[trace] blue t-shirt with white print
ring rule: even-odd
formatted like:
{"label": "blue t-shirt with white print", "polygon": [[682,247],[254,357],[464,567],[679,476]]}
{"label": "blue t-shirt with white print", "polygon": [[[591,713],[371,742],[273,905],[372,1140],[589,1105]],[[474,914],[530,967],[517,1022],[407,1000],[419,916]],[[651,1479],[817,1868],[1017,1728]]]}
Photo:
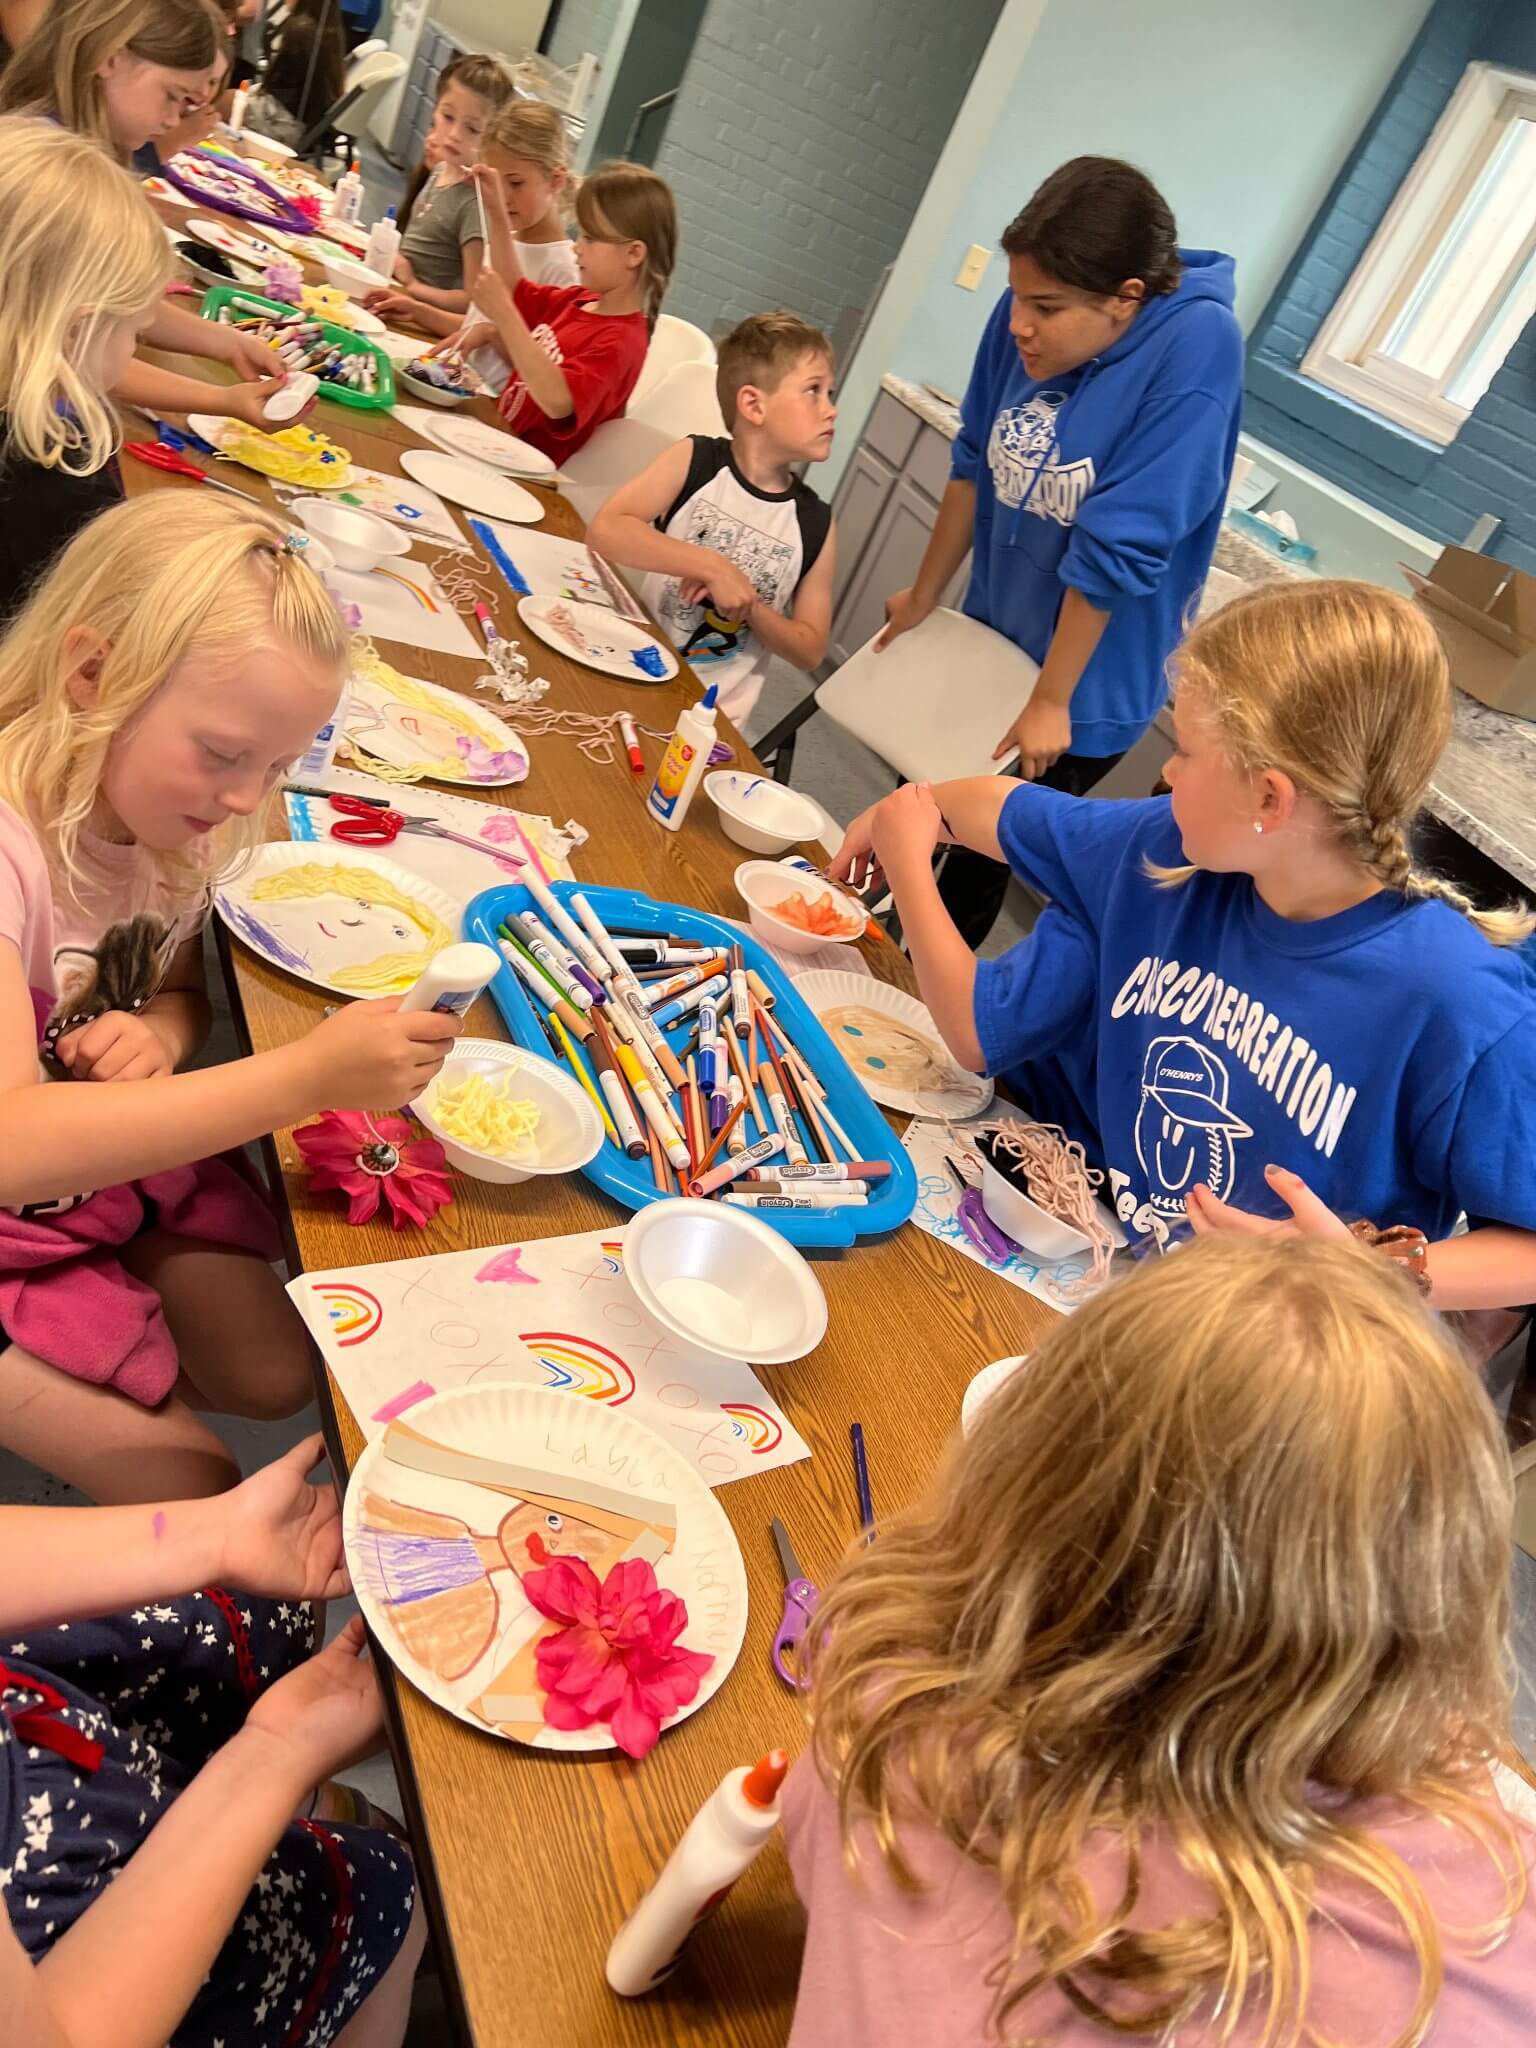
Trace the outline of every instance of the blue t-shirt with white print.
{"label": "blue t-shirt with white print", "polygon": [[1184,864],[1168,798],[1131,802],[1074,798],[1026,782],[1013,789],[1000,815],[999,842],[1011,868],[1051,902],[1030,937],[977,970],[974,1019],[989,1073],[1008,1073],[1037,1117],[1062,1121],[1109,1173],[1108,1193],[1128,1231],[1161,1241],[1183,1225],[1187,1192],[1198,1181],[1246,1211],[1284,1213],[1263,1176],[1268,1163],[1294,1169],[1339,1214],[1447,1234],[1459,1213],[1536,1230],[1536,983],[1516,953],[1495,947],[1450,906],[1383,890],[1355,908],[1311,923],[1284,920],[1265,905],[1247,876],[1197,872],[1181,886],[1159,886],[1144,866]]}

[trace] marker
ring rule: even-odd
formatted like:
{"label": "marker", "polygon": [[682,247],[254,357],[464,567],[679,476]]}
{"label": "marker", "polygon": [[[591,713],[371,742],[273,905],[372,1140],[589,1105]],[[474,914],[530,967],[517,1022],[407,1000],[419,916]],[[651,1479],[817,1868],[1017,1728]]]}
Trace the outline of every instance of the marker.
{"label": "marker", "polygon": [[557,1016],[551,1010],[548,1014],[550,1028],[557,1036],[560,1048],[577,1081],[597,1109],[608,1137],[618,1143],[618,1132],[570,1036]]}
{"label": "marker", "polygon": [[582,891],[573,891],[569,900],[571,910],[575,912],[603,963],[605,980],[629,976],[628,964]]}
{"label": "marker", "polygon": [[729,984],[725,975],[716,975],[674,1000],[647,1014],[658,1029],[674,1024],[699,1007],[701,1003],[726,994]]}
{"label": "marker", "polygon": [[653,1009],[660,1004],[681,995],[707,981],[714,979],[723,969],[725,964],[723,956],[714,953],[702,961],[694,963],[659,982],[644,985],[647,1005]]}
{"label": "marker", "polygon": [[798,1182],[810,1181],[829,1182],[859,1180],[866,1183],[886,1179],[893,1170],[887,1161],[851,1160],[834,1164],[820,1163],[793,1166],[787,1165],[774,1169],[774,1178]]}
{"label": "marker", "polygon": [[868,1201],[869,1185],[862,1181],[831,1183],[816,1183],[790,1178],[794,1169],[785,1166],[776,1173],[754,1169],[740,1192],[803,1196],[825,1206],[838,1206],[847,1203],[861,1204]]}
{"label": "marker", "polygon": [[[617,952],[633,968],[692,965],[716,957],[714,949],[707,946],[682,946],[670,945],[661,940],[625,938],[614,941]],[[388,807],[391,799],[377,799],[381,806]],[[318,792],[328,797],[332,792]]]}
{"label": "marker", "polygon": [[656,1134],[669,1161],[680,1170],[687,1171],[690,1163],[688,1150],[677,1134],[659,1098],[641,1068],[639,1060],[631,1047],[622,1044],[615,1049],[620,1067],[647,1121]]}
{"label": "marker", "polygon": [[591,1026],[577,1011],[571,1008],[551,985],[536,962],[518,950],[515,943],[501,937],[498,947],[507,963],[542,1007],[552,1010],[572,1035],[584,1040],[591,1035]]}
{"label": "marker", "polygon": [[512,933],[514,944],[520,935],[525,948],[535,962],[542,967],[563,1000],[579,1011],[586,1012],[592,1006],[592,997],[586,988],[572,980],[568,970],[550,943],[548,935],[535,919],[530,919],[526,913],[515,914],[520,930]]}
{"label": "marker", "polygon": [[635,721],[631,714],[621,711],[617,718],[632,772],[643,775],[645,771],[644,758],[638,743],[638,734]]}
{"label": "marker", "polygon": [[608,963],[589,938],[574,921],[540,876],[536,874],[531,865],[524,865],[523,880],[539,909],[592,974],[606,981]]}
{"label": "marker", "polygon": [[688,1194],[694,1198],[704,1197],[729,1184],[762,1160],[772,1156],[782,1148],[783,1140],[779,1133],[771,1133],[744,1149],[740,1154],[717,1165],[701,1177],[689,1181]]}
{"label": "marker", "polygon": [[862,1195],[844,1197],[844,1191],[822,1188],[802,1191],[793,1194],[762,1190],[728,1193],[721,1198],[725,1203],[743,1208],[805,1211],[863,1204],[867,1198]]}
{"label": "marker", "polygon": [[851,1425],[850,1436],[861,1524],[866,1529],[872,1526],[874,1519],[863,1426],[856,1422]]}
{"label": "marker", "polygon": [[750,997],[743,950],[739,943],[731,947],[731,997],[734,1029],[738,1039],[745,1039],[749,1035],[751,1026]]}
{"label": "marker", "polygon": [[534,913],[525,911],[513,914],[527,936],[530,951],[538,958],[540,945],[546,949],[558,972],[586,992],[591,1002],[601,1004],[607,1002],[607,993],[602,981],[587,970],[580,960],[558,942],[554,935]]}
{"label": "marker", "polygon": [[599,1085],[608,1104],[612,1119],[627,1156],[633,1159],[643,1158],[648,1152],[647,1142],[633,1111],[603,1032],[599,1030],[594,1032],[591,1051]]}
{"label": "marker", "polygon": [[501,644],[501,639],[488,608],[483,602],[477,601],[473,605],[474,614],[480,626],[487,649],[494,656],[496,648]]}

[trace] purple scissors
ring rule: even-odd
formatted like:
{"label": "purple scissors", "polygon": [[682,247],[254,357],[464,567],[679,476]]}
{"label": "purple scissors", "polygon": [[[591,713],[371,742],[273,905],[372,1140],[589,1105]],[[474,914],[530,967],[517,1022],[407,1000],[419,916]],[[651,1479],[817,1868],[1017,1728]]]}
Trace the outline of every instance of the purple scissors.
{"label": "purple scissors", "polygon": [[776,1518],[771,1522],[771,1531],[778,1550],[785,1586],[783,1613],[772,1649],[772,1664],[780,1680],[792,1689],[799,1689],[803,1681],[802,1646],[819,1599],[819,1590],[803,1573],[784,1524]]}
{"label": "purple scissors", "polygon": [[955,1212],[956,1220],[967,1239],[990,1262],[997,1265],[1005,1265],[1018,1248],[995,1224],[987,1214],[979,1191],[971,1187],[957,1162],[945,1154],[945,1162],[962,1191]]}

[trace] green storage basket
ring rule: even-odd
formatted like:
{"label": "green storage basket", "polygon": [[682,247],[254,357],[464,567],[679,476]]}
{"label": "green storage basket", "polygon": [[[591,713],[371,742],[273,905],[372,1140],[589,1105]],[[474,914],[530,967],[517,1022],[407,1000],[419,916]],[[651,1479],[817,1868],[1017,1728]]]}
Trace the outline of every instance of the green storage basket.
{"label": "green storage basket", "polygon": [[[345,386],[324,380],[320,382],[319,397],[357,410],[389,410],[395,403],[396,391],[392,360],[386,352],[364,337],[321,318],[313,321],[327,341],[341,345],[348,355],[370,354],[378,364],[378,387],[373,394],[355,391]],[[263,297],[242,286],[220,286],[209,290],[201,303],[200,316],[214,321],[225,306],[276,315],[289,315],[298,309]]]}

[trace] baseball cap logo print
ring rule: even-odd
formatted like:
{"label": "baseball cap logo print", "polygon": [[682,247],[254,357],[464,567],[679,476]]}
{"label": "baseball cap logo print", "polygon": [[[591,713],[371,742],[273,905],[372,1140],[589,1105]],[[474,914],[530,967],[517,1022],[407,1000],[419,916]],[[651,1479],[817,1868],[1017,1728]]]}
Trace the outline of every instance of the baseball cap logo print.
{"label": "baseball cap logo print", "polygon": [[1214,1052],[1189,1037],[1164,1037],[1155,1038],[1147,1049],[1142,1078],[1142,1098],[1135,1129],[1135,1151],[1147,1180],[1149,1201],[1157,1213],[1182,1216],[1188,1189],[1203,1180],[1219,1198],[1228,1192],[1235,1176],[1234,1140],[1253,1136],[1252,1128],[1228,1108],[1229,1078],[1226,1066]]}

